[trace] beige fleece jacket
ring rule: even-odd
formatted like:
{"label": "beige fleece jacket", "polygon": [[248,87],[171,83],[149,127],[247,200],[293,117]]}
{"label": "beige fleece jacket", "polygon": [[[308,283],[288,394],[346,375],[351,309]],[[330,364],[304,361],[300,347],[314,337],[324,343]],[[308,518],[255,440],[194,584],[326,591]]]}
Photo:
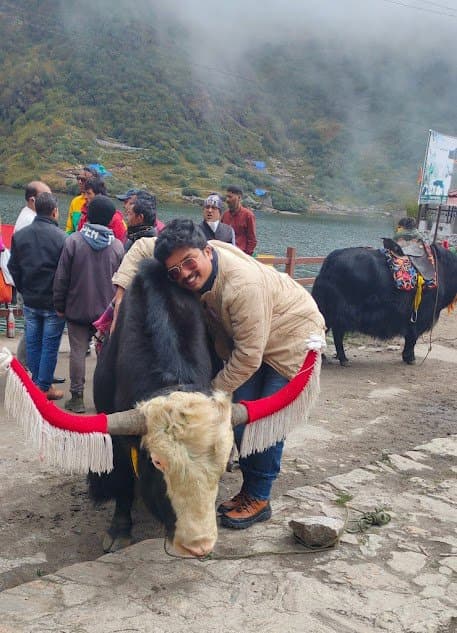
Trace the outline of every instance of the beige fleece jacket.
{"label": "beige fleece jacket", "polygon": [[125,290],[130,284],[139,268],[140,263],[144,259],[154,257],[154,252],[155,242],[157,238],[153,237],[137,239],[125,255],[119,268],[112,278],[113,285],[121,287]]}
{"label": "beige fleece jacket", "polygon": [[224,368],[218,373],[213,382],[214,387],[230,393],[247,381],[264,361],[289,380],[293,378],[302,365],[307,352],[306,340],[312,333],[325,336],[325,322],[311,295],[288,275],[263,264],[231,245],[216,241],[209,241],[218,254],[218,274],[211,290],[203,294],[202,298],[215,339],[217,352],[226,362]]}
{"label": "beige fleece jacket", "polygon": [[[218,273],[212,289],[201,296],[204,305],[209,326],[214,338],[217,353],[225,362],[224,368],[218,373],[213,381],[213,387],[231,393],[249,379],[264,361],[289,380],[293,378],[302,365],[307,352],[306,339],[312,334],[325,335],[325,322],[310,294],[289,276],[261,263],[232,245],[212,240],[210,244],[218,254]],[[126,289],[133,278],[143,258],[152,257],[156,238],[144,238],[137,240],[125,256],[120,267],[113,277],[113,283]]]}

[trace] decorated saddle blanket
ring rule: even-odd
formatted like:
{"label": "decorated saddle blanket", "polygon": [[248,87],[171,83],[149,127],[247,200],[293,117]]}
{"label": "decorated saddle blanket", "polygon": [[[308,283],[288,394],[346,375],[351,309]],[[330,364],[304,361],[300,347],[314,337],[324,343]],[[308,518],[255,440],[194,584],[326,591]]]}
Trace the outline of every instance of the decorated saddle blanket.
{"label": "decorated saddle blanket", "polygon": [[387,248],[381,249],[385,256],[389,267],[392,273],[395,284],[398,289],[406,291],[410,291],[416,288],[418,283],[418,277],[421,276],[424,280],[424,286],[431,289],[437,287],[436,269],[432,250],[428,244],[424,244],[424,254],[419,257],[404,255]]}

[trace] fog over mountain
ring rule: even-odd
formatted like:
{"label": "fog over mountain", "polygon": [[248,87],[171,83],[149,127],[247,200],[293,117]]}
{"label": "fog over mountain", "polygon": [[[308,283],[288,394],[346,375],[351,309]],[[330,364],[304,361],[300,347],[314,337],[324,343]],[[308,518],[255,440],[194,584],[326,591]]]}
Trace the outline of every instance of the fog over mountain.
{"label": "fog over mountain", "polygon": [[457,29],[457,3],[453,0],[441,3],[424,0],[300,0],[265,0],[261,3],[254,0],[185,0],[169,0],[165,3],[158,0],[119,0],[114,4],[108,0],[82,1],[75,7],[62,0],[61,9],[64,21],[70,18],[72,28],[77,28],[79,22],[95,11],[99,16],[115,14],[127,23],[134,19],[164,28],[168,24],[179,24],[189,32],[193,55],[202,57],[207,50],[207,59],[218,63],[218,54],[229,55],[234,59],[239,58],[248,50],[267,44],[283,43],[287,40],[300,41],[312,36],[325,45],[335,40],[347,50],[363,48],[368,54],[371,47],[381,47],[406,57],[434,53],[447,57],[446,47],[451,45]]}

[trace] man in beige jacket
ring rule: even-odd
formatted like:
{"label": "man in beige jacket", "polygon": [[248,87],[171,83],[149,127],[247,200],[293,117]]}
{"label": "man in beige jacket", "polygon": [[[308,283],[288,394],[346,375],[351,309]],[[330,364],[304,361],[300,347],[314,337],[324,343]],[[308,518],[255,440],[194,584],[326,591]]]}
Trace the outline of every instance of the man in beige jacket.
{"label": "man in beige jacket", "polygon": [[[286,385],[300,370],[308,350],[307,341],[312,337],[318,338],[325,346],[325,327],[324,320],[310,294],[290,277],[258,262],[232,245],[217,241],[208,242],[201,231],[191,220],[181,219],[169,222],[158,238],[138,240],[126,256],[112,282],[125,289],[136,271],[142,258],[153,255],[167,268],[170,281],[200,295],[206,311],[210,331],[222,366],[213,381],[213,387],[233,394],[234,401],[259,399],[274,393]],[[236,496],[219,507],[222,526],[241,529],[271,517],[270,496],[272,484],[279,474],[283,445],[282,440],[268,449],[239,459],[244,485]],[[244,428],[243,424],[235,429],[236,443],[240,446]]]}

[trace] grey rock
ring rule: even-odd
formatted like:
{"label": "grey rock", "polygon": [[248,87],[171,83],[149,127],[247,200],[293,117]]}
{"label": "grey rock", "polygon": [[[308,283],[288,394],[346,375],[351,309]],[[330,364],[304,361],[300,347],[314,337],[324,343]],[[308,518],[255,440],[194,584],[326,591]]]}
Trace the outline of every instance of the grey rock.
{"label": "grey rock", "polygon": [[308,547],[329,547],[335,544],[343,532],[344,528],[344,523],[341,519],[322,516],[312,516],[289,521],[289,525],[292,529],[294,534],[298,540]]}

